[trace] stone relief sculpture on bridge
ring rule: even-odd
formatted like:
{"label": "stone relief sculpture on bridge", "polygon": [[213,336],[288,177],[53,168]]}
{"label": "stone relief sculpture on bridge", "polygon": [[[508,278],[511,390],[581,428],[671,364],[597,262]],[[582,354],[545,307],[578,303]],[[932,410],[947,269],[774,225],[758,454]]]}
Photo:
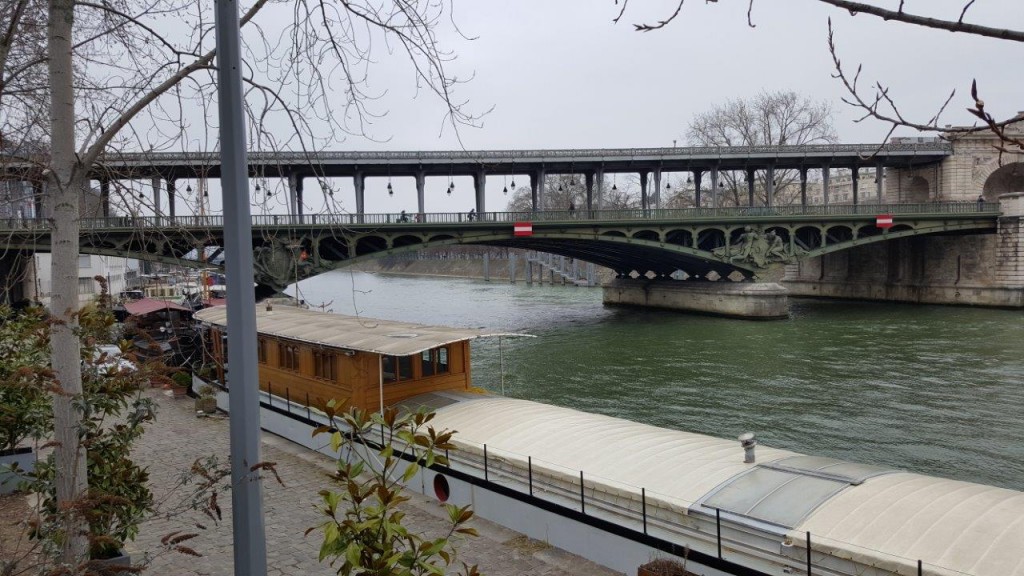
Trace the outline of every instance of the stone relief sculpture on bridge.
{"label": "stone relief sculpture on bridge", "polygon": [[751,264],[759,268],[764,268],[774,263],[792,263],[802,250],[800,248],[787,246],[783,238],[773,231],[764,232],[761,228],[746,226],[743,233],[738,237],[738,243],[714,249],[713,253],[722,260],[730,263]]}
{"label": "stone relief sculpture on bridge", "polygon": [[281,239],[273,238],[268,244],[254,248],[253,255],[253,264],[256,274],[256,282],[282,288],[295,281],[310,276],[314,267],[301,243],[297,241],[285,241]]}

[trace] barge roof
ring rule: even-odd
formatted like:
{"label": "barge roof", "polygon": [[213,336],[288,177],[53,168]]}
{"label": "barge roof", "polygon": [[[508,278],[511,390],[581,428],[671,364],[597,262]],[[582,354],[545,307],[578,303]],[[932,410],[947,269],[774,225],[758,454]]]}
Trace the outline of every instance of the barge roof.
{"label": "barge roof", "polygon": [[421,398],[436,411],[435,427],[457,430],[454,442],[466,445],[486,445],[491,453],[506,458],[532,458],[532,466],[587,474],[589,481],[602,483],[619,490],[646,491],[647,498],[692,513],[712,514],[718,507],[734,521],[777,534],[782,545],[786,542],[806,546],[806,532],[811,532],[816,552],[827,548],[833,555],[902,574],[916,573],[919,558],[929,574],[962,574],[994,576],[1024,576],[1024,492],[809,456],[758,445],[756,464],[745,464],[741,445],[737,442],[524,400],[489,396],[438,401],[429,394]]}
{"label": "barge roof", "polygon": [[[525,336],[517,333],[497,332],[480,329],[457,328],[425,325],[327,313],[290,306],[277,306],[270,310],[258,305],[255,312],[258,333],[323,346],[393,356],[408,356],[451,343],[485,337],[500,336]],[[194,315],[195,319],[210,325],[227,326],[227,306],[216,306],[198,311]]]}

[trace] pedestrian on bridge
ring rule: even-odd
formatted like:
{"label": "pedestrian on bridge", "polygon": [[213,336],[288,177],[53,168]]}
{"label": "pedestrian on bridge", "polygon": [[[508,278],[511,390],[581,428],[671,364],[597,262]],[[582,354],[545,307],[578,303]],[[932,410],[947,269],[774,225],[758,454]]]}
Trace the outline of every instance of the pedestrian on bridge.
{"label": "pedestrian on bridge", "polygon": [[985,199],[983,195],[979,195],[977,199],[978,210],[979,212],[983,210]]}

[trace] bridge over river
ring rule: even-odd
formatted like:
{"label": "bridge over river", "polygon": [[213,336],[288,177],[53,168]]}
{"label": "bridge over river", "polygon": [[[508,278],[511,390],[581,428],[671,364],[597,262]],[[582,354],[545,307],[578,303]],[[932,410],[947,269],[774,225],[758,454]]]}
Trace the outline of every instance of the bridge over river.
{"label": "bridge over river", "polygon": [[[365,259],[425,248],[459,244],[516,247],[562,255],[610,267],[624,283],[633,278],[644,291],[653,280],[755,280],[771,267],[787,264],[788,287],[801,294],[1024,307],[1024,163],[1003,161],[988,134],[975,134],[954,139],[902,138],[883,144],[563,150],[249,153],[250,171],[255,191],[271,177],[287,181],[287,213],[256,216],[253,221],[254,274],[262,294],[274,293],[293,281]],[[208,153],[137,153],[108,155],[90,169],[98,194],[83,214],[81,252],[201,266],[195,255],[215,253],[223,245],[222,217],[178,214],[179,181],[220,177],[219,156]],[[34,203],[0,225],[12,254],[50,249],[40,160],[16,159],[0,163],[0,179],[24,181]],[[475,215],[428,211],[425,182],[428,176],[450,179],[458,175],[474,177]],[[407,216],[365,213],[365,195],[387,193],[383,186],[367,187],[367,179],[414,176],[418,209]],[[486,210],[486,181],[493,175],[528,177],[532,209],[525,212],[499,212]],[[316,179],[323,194],[332,194],[328,179],[352,178],[356,210],[349,213],[306,213],[304,180]],[[640,184],[640,208],[633,210],[609,210],[605,200],[606,174],[636,173]],[[586,185],[576,211],[546,201],[546,175],[579,174]],[[663,177],[672,172],[688,174],[691,208],[669,210],[661,197]],[[143,201],[132,195],[111,206],[111,187],[124,180],[151,181],[151,197],[144,200],[154,215],[138,216]],[[800,192],[782,204],[776,199],[783,169]],[[728,208],[721,191],[724,172],[732,186],[746,188],[745,195],[734,190]],[[882,214],[892,218],[890,227],[879,226]],[[516,234],[515,223],[522,223],[529,231]]]}
{"label": "bridge over river", "polygon": [[[869,244],[921,235],[994,233],[1000,212],[997,203],[884,204],[726,208],[603,210],[462,213],[265,215],[254,217],[252,231],[256,282],[267,292],[277,291],[297,280],[365,259],[426,248],[455,245],[486,245],[529,249],[571,257],[609,267],[621,277],[670,278],[682,274],[694,280],[738,275],[753,280],[765,268]],[[214,259],[223,245],[223,218],[219,216],[158,216],[150,217],[112,217],[82,220],[81,252],[134,258],[191,266],[208,266],[197,257],[204,253]],[[0,219],[0,232],[14,250],[48,251],[50,244],[48,220]],[[879,227],[879,215],[891,217],[891,226]]]}

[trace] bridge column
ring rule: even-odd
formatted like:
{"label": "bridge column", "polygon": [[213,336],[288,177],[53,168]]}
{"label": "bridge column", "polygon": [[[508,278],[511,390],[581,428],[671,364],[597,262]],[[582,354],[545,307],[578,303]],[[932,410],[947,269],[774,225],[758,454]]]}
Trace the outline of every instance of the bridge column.
{"label": "bridge column", "polygon": [[160,193],[161,191],[160,178],[155,176],[152,180],[153,196],[154,211],[154,215],[157,219],[157,223],[159,223],[160,209]]}
{"label": "bridge column", "polygon": [[303,202],[302,198],[303,188],[303,176],[295,172],[288,173],[288,191],[289,215],[297,215],[301,216],[303,212]]}
{"label": "bridge column", "polygon": [[[588,210],[600,209],[603,204],[603,192],[604,170],[603,168],[598,168],[595,173],[596,183],[596,204],[592,204],[588,206]],[[588,215],[588,217],[592,217],[592,215]]]}
{"label": "bridge column", "polygon": [[773,206],[773,199],[775,191],[775,179],[774,166],[770,164],[766,169],[766,201],[765,206],[769,208]]}
{"label": "bridge column", "polygon": [[653,188],[654,192],[653,197],[653,208],[660,208],[662,204],[661,181],[662,171],[660,167],[652,171],[653,181]]}
{"label": "bridge column", "polygon": [[694,170],[695,200],[695,207],[700,208],[702,204],[702,198],[701,200],[702,193],[701,188],[702,174],[702,170]]}
{"label": "bridge column", "polygon": [[100,191],[102,215],[105,218],[109,218],[110,214],[110,179],[102,179],[100,182]]}
{"label": "bridge column", "polygon": [[748,192],[748,205],[752,208],[754,205],[754,194],[755,186],[754,179],[755,173],[754,169],[748,168],[746,171],[746,177]]}
{"label": "bridge column", "polygon": [[361,223],[364,221],[365,209],[365,174],[361,171],[357,170],[353,175],[353,181],[355,193],[355,201],[357,217],[358,222]]}
{"label": "bridge column", "polygon": [[713,208],[719,208],[719,169],[715,166],[710,172],[710,184],[711,206]]}
{"label": "bridge column", "polygon": [[166,186],[169,204],[169,215],[172,220],[174,219],[176,210],[176,196],[175,192],[176,188],[176,180],[169,178],[166,181]]}
{"label": "bridge column", "polygon": [[544,206],[544,183],[546,176],[546,171],[542,169],[533,172],[529,175],[530,179],[532,205],[533,211],[543,210]]}
{"label": "bridge column", "polygon": [[821,167],[822,173],[822,184],[823,204],[827,206],[830,200],[830,166],[826,164]]}
{"label": "bridge column", "polygon": [[641,190],[641,208],[645,210],[649,208],[648,193],[648,171],[640,171],[639,174]]}
{"label": "bridge column", "polygon": [[800,177],[800,188],[801,206],[806,209],[807,205],[807,168],[801,167],[799,171]]}
{"label": "bridge column", "polygon": [[852,194],[853,204],[858,206],[859,202],[859,188],[858,184],[859,178],[859,167],[855,165],[851,168],[852,188]]}
{"label": "bridge column", "polygon": [[426,175],[424,170],[418,170],[415,175],[415,181],[417,196],[417,210],[422,219],[423,215],[425,215],[425,179]]}
{"label": "bridge column", "polygon": [[586,189],[585,208],[588,212],[592,210],[593,202],[593,192],[595,173],[593,172],[585,172],[584,176]]}
{"label": "bridge column", "polygon": [[475,192],[476,212],[478,215],[486,212],[485,185],[486,187],[486,173],[482,170],[473,175],[474,180]]}
{"label": "bridge column", "polygon": [[876,197],[876,201],[879,205],[883,203],[884,195],[884,166],[882,162],[878,161],[875,168]]}

